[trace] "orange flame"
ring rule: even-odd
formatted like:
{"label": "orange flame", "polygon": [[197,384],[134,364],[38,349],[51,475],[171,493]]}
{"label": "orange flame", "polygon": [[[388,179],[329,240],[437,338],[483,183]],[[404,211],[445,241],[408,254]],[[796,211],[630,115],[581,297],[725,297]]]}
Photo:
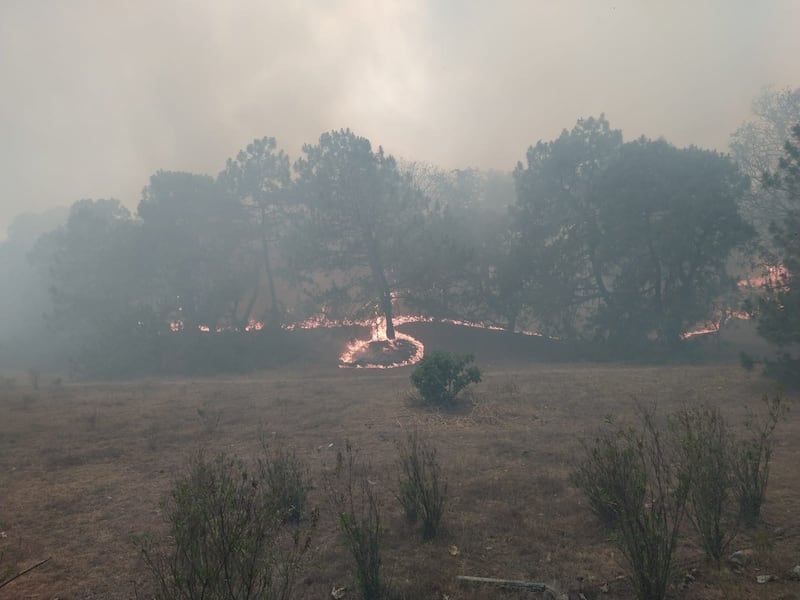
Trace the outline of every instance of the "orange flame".
{"label": "orange flame", "polygon": [[264,328],[264,323],[260,321],[256,321],[255,319],[250,319],[247,326],[245,326],[244,331],[248,332],[253,331],[260,331]]}
{"label": "orange flame", "polygon": [[[350,343],[339,359],[339,368],[394,368],[416,364],[424,355],[424,345],[414,337],[395,331],[395,340],[388,340],[386,334],[386,321],[379,318],[370,323],[372,331],[370,339],[364,340],[356,340]],[[405,360],[385,364],[371,363],[360,364],[358,357],[362,355],[376,342],[386,342],[383,352],[390,353],[394,351],[405,352],[404,346],[411,346],[415,351]],[[395,324],[402,324],[396,321]]]}
{"label": "orange flame", "polygon": [[[324,312],[304,320],[282,326],[283,330],[291,331],[302,329],[333,328],[357,326],[369,327],[371,332],[369,339],[355,340],[349,343],[339,358],[339,366],[343,368],[375,368],[386,369],[417,364],[424,357],[424,344],[412,336],[396,331],[394,340],[388,340],[386,334],[386,324],[383,318],[357,320],[353,319],[329,319]],[[453,319],[442,319],[417,315],[402,315],[394,319],[395,327],[411,323],[442,323],[465,327],[497,331],[509,331],[504,327],[478,322]],[[729,319],[749,319],[749,314],[737,311],[728,310],[719,312],[712,320],[700,323],[681,335],[682,339],[718,332],[723,322]],[[371,363],[360,357],[365,357],[375,343],[382,345],[376,350],[388,356],[394,352],[407,358],[393,362]],[[251,318],[244,328],[245,332],[261,331],[264,327],[264,323]],[[169,322],[171,332],[178,332],[184,330],[184,320],[179,318]],[[217,327],[213,329],[207,325],[199,325],[198,329],[204,333],[230,331],[231,327]],[[786,271],[781,267],[771,268],[765,279],[774,280]],[[515,334],[538,337],[548,337],[540,332],[525,330],[515,330]],[[753,285],[757,280],[752,280],[739,282],[740,286]]]}
{"label": "orange flame", "polygon": [[719,332],[723,322],[731,319],[744,320],[749,320],[750,316],[747,312],[728,310],[718,312],[713,320],[696,324],[693,328],[680,335],[681,339],[689,339],[696,336],[709,334]]}
{"label": "orange flame", "polygon": [[762,275],[754,277],[750,277],[740,280],[737,285],[740,288],[748,289],[761,288],[768,284],[772,286],[778,286],[789,278],[790,272],[782,265],[772,265],[766,267]]}

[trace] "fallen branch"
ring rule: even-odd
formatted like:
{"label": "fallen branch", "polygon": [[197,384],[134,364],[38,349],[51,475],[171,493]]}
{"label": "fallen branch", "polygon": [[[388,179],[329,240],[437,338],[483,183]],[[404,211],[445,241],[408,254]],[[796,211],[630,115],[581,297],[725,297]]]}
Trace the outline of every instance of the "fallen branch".
{"label": "fallen branch", "polygon": [[13,581],[26,574],[43,565],[49,561],[53,557],[49,557],[43,560],[36,564],[18,573],[12,577],[7,580],[0,583],[0,589],[4,587]]}
{"label": "fallen branch", "polygon": [[490,584],[517,589],[521,589],[538,592],[544,592],[548,590],[547,584],[537,583],[518,580],[501,579],[493,578],[469,576],[457,576],[456,579],[461,581]]}

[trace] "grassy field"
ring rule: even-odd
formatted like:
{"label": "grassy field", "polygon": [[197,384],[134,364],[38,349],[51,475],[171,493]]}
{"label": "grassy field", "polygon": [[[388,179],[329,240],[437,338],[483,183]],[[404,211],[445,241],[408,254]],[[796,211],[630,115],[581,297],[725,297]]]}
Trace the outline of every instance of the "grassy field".
{"label": "grassy field", "polygon": [[[494,589],[465,587],[454,580],[457,574],[544,582],[560,592],[581,588],[587,597],[630,598],[619,556],[587,508],[585,499],[569,482],[569,471],[580,449],[579,441],[599,430],[608,415],[631,420],[637,400],[665,414],[685,403],[719,404],[734,423],[742,424],[745,405],[756,406],[770,383],[730,362],[692,366],[636,366],[509,361],[477,352],[486,377],[449,413],[424,411],[408,404],[410,368],[387,370],[342,370],[330,364],[296,366],[247,376],[101,383],[66,383],[42,375],[38,391],[21,375],[0,390],[0,541],[3,565],[19,569],[51,556],[50,562],[1,590],[0,598],[74,599],[147,597],[148,579],[133,539],[143,533],[164,531],[159,505],[191,455],[201,447],[255,457],[262,439],[293,449],[307,462],[314,485],[309,499],[321,512],[308,563],[297,588],[299,598],[329,598],[332,587],[347,586],[354,597],[351,565],[321,482],[348,438],[371,465],[371,479],[379,495],[386,534],[383,569],[396,598],[450,600],[507,597]],[[676,579],[690,572],[695,580],[671,596],[696,599],[797,598],[800,584],[786,575],[800,560],[800,417],[793,397],[793,410],[778,430],[763,528],[740,535],[732,549],[752,548],[753,560],[742,572],[718,571],[706,563],[693,537],[687,535],[678,552]],[[441,535],[425,544],[404,520],[396,495],[399,474],[396,444],[412,429],[436,445],[449,483],[449,499]],[[761,586],[755,582],[757,574],[776,574],[780,579]]]}

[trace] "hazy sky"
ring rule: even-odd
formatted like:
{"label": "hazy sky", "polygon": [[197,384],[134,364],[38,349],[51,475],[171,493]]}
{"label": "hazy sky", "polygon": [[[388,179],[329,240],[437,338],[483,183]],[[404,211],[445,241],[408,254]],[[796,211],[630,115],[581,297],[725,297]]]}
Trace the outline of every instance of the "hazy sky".
{"label": "hazy sky", "polygon": [[303,142],[314,142],[324,130],[348,127],[400,157],[434,162],[449,168],[472,166],[511,169],[535,141],[551,139],[581,116],[604,114],[629,138],[662,135],[677,145],[694,144],[726,150],[729,134],[748,116],[750,103],[765,85],[800,87],[800,3],[796,0],[485,0],[296,0],[215,0],[0,0],[0,237],[15,213],[71,203],[82,197],[117,197],[134,209],[150,175],[158,169],[219,173],[228,157],[255,138],[270,135],[295,158]]}

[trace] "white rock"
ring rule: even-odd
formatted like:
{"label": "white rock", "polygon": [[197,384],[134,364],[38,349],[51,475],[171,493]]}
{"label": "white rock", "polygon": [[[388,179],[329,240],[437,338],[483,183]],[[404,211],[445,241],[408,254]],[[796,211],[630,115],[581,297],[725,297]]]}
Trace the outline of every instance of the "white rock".
{"label": "white rock", "polygon": [[749,549],[739,550],[733,553],[728,559],[729,563],[735,566],[743,566],[747,565],[750,561],[753,555],[753,551]]}

